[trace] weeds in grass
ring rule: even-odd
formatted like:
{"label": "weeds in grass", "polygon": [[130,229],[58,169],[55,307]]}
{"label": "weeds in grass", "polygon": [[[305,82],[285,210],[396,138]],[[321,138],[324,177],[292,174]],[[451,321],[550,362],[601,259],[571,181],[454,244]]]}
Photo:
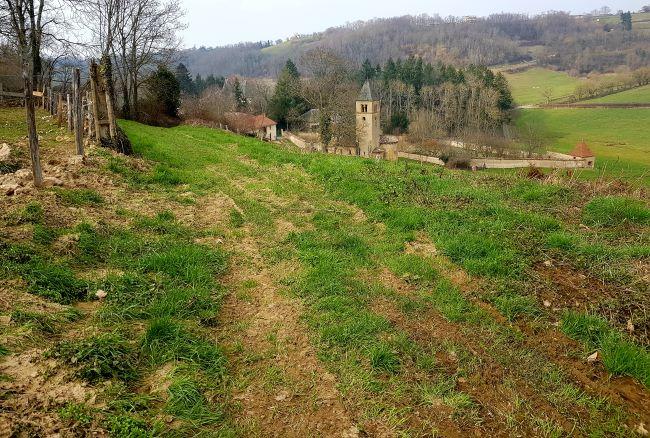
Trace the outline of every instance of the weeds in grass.
{"label": "weeds in grass", "polygon": [[371,366],[376,370],[393,374],[399,370],[400,366],[400,360],[397,354],[391,346],[384,343],[380,343],[371,347],[368,353]]}
{"label": "weeds in grass", "polygon": [[84,428],[88,426],[92,423],[94,417],[92,409],[83,403],[78,403],[68,402],[64,407],[59,410],[59,417],[65,422],[66,422],[75,428],[78,427]]}
{"label": "weeds in grass", "polygon": [[468,394],[456,390],[456,385],[455,376],[443,377],[432,383],[423,384],[420,388],[420,395],[422,403],[430,405],[443,404],[450,407],[455,411],[463,411],[473,409],[476,407],[475,403]]}
{"label": "weeds in grass", "polygon": [[179,376],[174,379],[168,389],[169,396],[165,410],[170,414],[178,418],[186,420],[190,422],[196,427],[208,425],[216,423],[222,420],[223,415],[210,406],[204,396],[198,383],[190,377],[186,376]]}
{"label": "weeds in grass", "polygon": [[149,325],[141,343],[142,354],[150,358],[154,364],[159,365],[169,361],[185,361],[196,364],[214,377],[224,375],[226,358],[219,347],[190,333],[179,323],[168,318],[153,320]]}
{"label": "weeds in grass", "polygon": [[611,197],[597,197],[593,199],[584,207],[583,214],[583,219],[587,225],[616,226],[626,223],[638,224],[642,225],[650,222],[650,209],[642,201],[621,197],[609,196]]}
{"label": "weeds in grass", "polygon": [[236,209],[231,209],[230,214],[230,223],[233,227],[238,228],[244,225],[245,221],[244,217],[240,211]]}
{"label": "weeds in grass", "polygon": [[28,325],[41,332],[51,334],[57,332],[57,324],[63,322],[70,322],[79,319],[81,316],[80,312],[73,308],[70,308],[58,313],[43,313],[28,311],[17,309],[12,311],[10,316],[12,323],[23,325]]}
{"label": "weeds in grass", "polygon": [[44,210],[40,203],[36,201],[32,201],[27,204],[20,214],[18,220],[19,223],[24,223],[39,224],[43,223],[45,216]]}
{"label": "weeds in grass", "polygon": [[105,202],[103,197],[96,191],[92,189],[78,188],[74,189],[54,188],[57,198],[66,205],[77,206],[97,206],[102,204]]}
{"label": "weeds in grass", "polygon": [[561,320],[561,329],[567,336],[585,343],[589,349],[599,349],[603,358],[603,363],[610,372],[620,375],[628,375],[636,378],[646,386],[650,388],[650,353],[644,348],[635,344],[609,325],[607,321],[597,316],[566,311]]}
{"label": "weeds in grass", "polygon": [[67,361],[77,367],[77,376],[93,384],[103,380],[114,378],[125,381],[132,381],[138,376],[136,371],[137,357],[134,348],[124,337],[116,333],[106,333],[76,341],[66,341],[59,344],[50,354]]}
{"label": "weeds in grass", "polygon": [[144,420],[132,415],[124,414],[120,415],[109,415],[104,422],[106,428],[111,436],[117,437],[140,438],[149,438],[155,436],[154,432],[150,430],[149,426]]}
{"label": "weeds in grass", "polygon": [[523,315],[534,318],[540,317],[542,313],[536,302],[533,298],[516,294],[512,292],[507,292],[496,296],[492,300],[492,302],[495,306],[509,321],[513,321],[522,316]]}

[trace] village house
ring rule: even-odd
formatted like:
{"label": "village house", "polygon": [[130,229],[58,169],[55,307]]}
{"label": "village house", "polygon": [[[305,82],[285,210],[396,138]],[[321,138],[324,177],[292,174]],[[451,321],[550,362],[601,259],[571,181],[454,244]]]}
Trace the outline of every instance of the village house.
{"label": "village house", "polygon": [[595,156],[593,152],[592,152],[584,141],[579,142],[569,154],[575,160],[582,160],[586,161],[586,167],[594,168],[595,164]]}
{"label": "village house", "polygon": [[277,123],[264,115],[254,115],[238,112],[231,112],[224,115],[228,129],[238,133],[254,136],[262,140],[266,140],[273,141],[277,140]]}

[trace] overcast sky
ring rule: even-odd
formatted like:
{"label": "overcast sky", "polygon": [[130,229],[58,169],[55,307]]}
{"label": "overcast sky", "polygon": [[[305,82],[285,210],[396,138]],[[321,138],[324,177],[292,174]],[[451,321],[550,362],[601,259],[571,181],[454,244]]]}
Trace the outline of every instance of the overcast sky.
{"label": "overcast sky", "polygon": [[459,2],[448,0],[180,0],[186,12],[187,29],[182,33],[185,47],[214,46],[239,42],[283,39],[298,33],[311,33],[358,20],[398,16],[408,14],[415,15],[425,13],[431,15],[438,13],[441,17],[472,15],[482,16],[500,12],[538,13],[550,10],[560,10],[583,14],[607,4],[613,10],[638,10],[650,1],[619,0],[610,2],[603,2],[591,0],[500,0],[496,1],[470,0]]}

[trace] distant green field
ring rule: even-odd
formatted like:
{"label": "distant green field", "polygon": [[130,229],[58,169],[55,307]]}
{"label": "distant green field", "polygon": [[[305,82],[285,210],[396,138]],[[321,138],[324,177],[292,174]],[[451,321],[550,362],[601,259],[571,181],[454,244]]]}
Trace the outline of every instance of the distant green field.
{"label": "distant green field", "polygon": [[568,95],[572,93],[581,80],[570,76],[564,72],[559,72],[543,68],[536,67],[519,73],[506,73],[505,75],[510,84],[513,95],[517,104],[520,105],[539,104],[545,102],[544,91],[549,87],[552,91],[552,97],[556,98]]}
{"label": "distant green field", "polygon": [[522,110],[517,122],[519,126],[529,123],[545,137],[548,149],[560,152],[569,152],[579,141],[584,139],[595,154],[597,170],[615,176],[632,182],[640,180],[644,185],[650,185],[650,124],[650,109],[528,109]]}
{"label": "distant green field", "polygon": [[585,101],[585,103],[646,103],[650,104],[650,84],[642,87],[636,88],[602,97]]}

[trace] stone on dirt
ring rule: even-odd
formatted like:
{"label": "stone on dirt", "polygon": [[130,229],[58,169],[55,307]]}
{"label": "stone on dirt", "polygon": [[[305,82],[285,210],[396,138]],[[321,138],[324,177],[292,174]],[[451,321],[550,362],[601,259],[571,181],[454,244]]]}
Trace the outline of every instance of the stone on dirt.
{"label": "stone on dirt", "polygon": [[96,297],[101,300],[105,298],[107,296],[107,292],[101,289],[98,289],[95,294]]}
{"label": "stone on dirt", "polygon": [[11,150],[10,146],[7,143],[3,143],[0,147],[0,162],[8,160],[10,156]]}
{"label": "stone on dirt", "polygon": [[587,362],[590,363],[594,363],[599,361],[600,359],[600,355],[598,351],[595,352],[589,356],[588,355]]}
{"label": "stone on dirt", "polygon": [[24,181],[28,180],[32,178],[32,173],[30,169],[24,168],[25,169],[20,169],[15,172],[14,175],[18,180],[22,180]]}
{"label": "stone on dirt", "polygon": [[13,195],[18,188],[18,184],[14,184],[9,183],[0,185],[0,192],[4,194],[5,195],[9,196]]}
{"label": "stone on dirt", "polygon": [[43,180],[43,185],[44,187],[63,186],[63,182],[60,178],[53,177],[49,176],[51,177],[45,177]]}

